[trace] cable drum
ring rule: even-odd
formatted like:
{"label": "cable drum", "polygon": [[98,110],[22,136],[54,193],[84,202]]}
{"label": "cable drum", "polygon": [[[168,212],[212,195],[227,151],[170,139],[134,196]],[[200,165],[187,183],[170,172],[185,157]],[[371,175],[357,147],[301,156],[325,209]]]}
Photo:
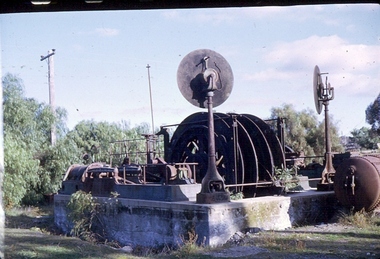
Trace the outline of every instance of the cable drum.
{"label": "cable drum", "polygon": [[[198,163],[198,169],[196,173],[196,178],[199,183],[207,172],[208,162],[208,125],[207,118],[208,114],[202,112],[193,114],[188,117],[178,126],[171,139],[170,145],[171,149],[169,161],[176,162],[194,162]],[[227,115],[220,113],[214,113],[215,133],[215,141],[216,161],[219,173],[224,177],[226,181],[233,181],[230,174],[225,173],[232,170],[231,165],[232,165],[233,155],[228,149],[230,148],[230,141],[233,139],[232,132],[229,128],[231,126],[223,119],[228,119]]]}
{"label": "cable drum", "polygon": [[380,157],[367,155],[369,156],[358,156],[352,157],[342,162],[342,164],[337,168],[334,179],[334,190],[338,200],[340,202],[345,206],[352,207],[357,211],[364,209],[367,211],[372,211],[377,207],[380,201]]}
{"label": "cable drum", "polygon": [[[217,170],[224,179],[226,185],[238,185],[234,187],[230,187],[230,191],[235,192],[243,192],[245,197],[256,197],[257,185],[243,186],[245,184],[256,184],[262,181],[270,181],[274,173],[275,167],[280,167],[285,164],[284,152],[276,135],[272,129],[262,120],[252,115],[246,114],[242,115],[236,114],[232,114],[214,113],[214,121],[215,125],[214,130]],[[170,144],[170,155],[169,161],[190,162],[198,162],[197,181],[200,182],[207,171],[208,163],[208,134],[207,113],[195,113],[186,118],[177,128],[173,135]]]}

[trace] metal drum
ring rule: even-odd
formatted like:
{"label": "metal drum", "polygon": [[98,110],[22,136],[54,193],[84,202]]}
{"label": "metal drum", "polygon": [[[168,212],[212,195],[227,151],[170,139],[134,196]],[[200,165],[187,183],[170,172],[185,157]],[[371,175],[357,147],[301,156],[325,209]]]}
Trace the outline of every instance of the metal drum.
{"label": "metal drum", "polygon": [[380,156],[367,156],[360,156],[352,157],[346,160],[337,168],[334,181],[334,190],[338,200],[345,206],[353,207],[357,211],[364,209],[367,211],[372,211],[379,205],[380,199]]}
{"label": "metal drum", "polygon": [[[262,120],[255,116],[247,114],[232,114],[214,113],[215,133],[214,131],[217,168],[218,172],[224,179],[226,185],[238,185],[238,188],[232,187],[237,192],[243,192],[245,197],[252,197],[256,196],[257,184],[263,184],[271,180],[276,167],[280,168],[285,165],[285,156],[280,143],[274,131]],[[207,113],[194,113],[185,119],[177,128],[172,137],[170,144],[170,149],[168,161],[173,162],[194,162],[198,163],[198,171],[196,172],[198,181],[202,180],[206,173],[208,165],[207,157],[208,151],[208,138]]]}

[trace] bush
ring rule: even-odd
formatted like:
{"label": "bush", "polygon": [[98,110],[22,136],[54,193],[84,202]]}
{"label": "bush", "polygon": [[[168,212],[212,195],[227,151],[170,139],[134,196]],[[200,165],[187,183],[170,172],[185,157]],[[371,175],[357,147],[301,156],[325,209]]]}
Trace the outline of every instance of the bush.
{"label": "bush", "polygon": [[342,213],[342,215],[339,219],[339,223],[346,225],[349,225],[360,228],[367,228],[373,225],[373,213],[367,212],[363,209],[357,212],[351,211],[348,213]]}
{"label": "bush", "polygon": [[71,234],[85,240],[90,241],[95,241],[95,236],[92,230],[94,218],[97,212],[97,208],[99,205],[94,197],[92,197],[91,193],[87,193],[82,191],[79,191],[73,194],[72,194],[69,202],[67,206],[69,210],[68,216],[70,220],[73,224],[73,229],[71,230]]}

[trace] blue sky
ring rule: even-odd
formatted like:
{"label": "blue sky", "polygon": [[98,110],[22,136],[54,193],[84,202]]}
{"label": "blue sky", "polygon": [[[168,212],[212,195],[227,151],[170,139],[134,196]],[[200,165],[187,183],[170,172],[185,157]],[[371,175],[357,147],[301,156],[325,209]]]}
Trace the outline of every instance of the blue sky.
{"label": "blue sky", "polygon": [[[74,12],[9,14],[0,14],[1,28],[1,51],[2,74],[13,73],[23,79],[27,96],[48,103],[49,99],[46,61],[40,61],[41,55],[47,55],[48,49],[57,49],[54,57],[55,75],[55,93],[56,105],[63,107],[69,112],[67,124],[71,129],[81,120],[118,122],[125,120],[133,126],[142,122],[151,123],[147,64],[151,65],[150,69],[155,126],[178,123],[194,112],[206,111],[187,102],[178,89],[176,78],[179,62],[190,52],[197,49],[211,49],[221,54],[229,62],[234,74],[234,86],[229,99],[215,109],[219,112],[251,113],[264,119],[269,117],[271,108],[280,106],[284,103],[291,103],[299,111],[310,108],[315,111],[312,88],[314,66],[318,65],[322,72],[329,72],[328,80],[335,89],[335,99],[330,102],[329,109],[342,134],[349,134],[351,130],[365,126],[365,110],[380,92],[380,5],[357,4],[353,5],[333,5],[244,8],[151,10],[139,11]],[[317,119],[323,120],[323,112]]]}

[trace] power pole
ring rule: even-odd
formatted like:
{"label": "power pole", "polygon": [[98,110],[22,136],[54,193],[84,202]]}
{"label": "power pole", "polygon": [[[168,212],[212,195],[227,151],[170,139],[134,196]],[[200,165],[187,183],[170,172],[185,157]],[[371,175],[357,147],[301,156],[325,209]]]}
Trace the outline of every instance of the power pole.
{"label": "power pole", "polygon": [[150,99],[151,116],[152,126],[152,133],[154,136],[154,130],[155,132],[154,125],[154,118],[153,111],[152,94],[151,86],[150,73],[150,66],[148,63],[146,67],[147,68],[148,74],[149,89]]}
{"label": "power pole", "polygon": [[[41,56],[40,62],[46,59],[47,59],[48,63],[48,75],[49,95],[49,104],[52,112],[54,116],[54,121],[55,119],[55,97],[54,76],[54,61],[53,57],[55,53],[55,49],[52,49],[48,51],[48,55],[44,56]],[[55,120],[51,128],[51,145],[54,146],[56,142],[56,129]]]}

